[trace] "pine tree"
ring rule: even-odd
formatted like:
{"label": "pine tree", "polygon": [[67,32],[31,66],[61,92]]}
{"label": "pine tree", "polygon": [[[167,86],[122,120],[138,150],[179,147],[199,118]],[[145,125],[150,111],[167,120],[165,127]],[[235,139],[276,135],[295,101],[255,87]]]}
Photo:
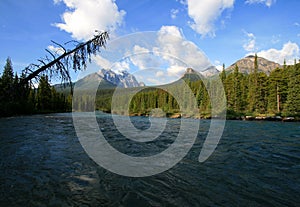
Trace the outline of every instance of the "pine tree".
{"label": "pine tree", "polygon": [[257,99],[256,112],[260,113],[261,114],[265,114],[267,110],[267,98],[268,94],[267,85],[267,80],[268,78],[266,74],[262,72],[261,72],[257,74],[257,92],[256,90],[257,95]]}
{"label": "pine tree", "polygon": [[289,75],[289,70],[287,69],[283,69],[277,68],[270,73],[268,80],[268,101],[268,112],[271,113],[281,113],[286,102],[287,96],[288,83]]}
{"label": "pine tree", "polygon": [[42,76],[40,79],[38,87],[37,98],[37,109],[42,112],[45,112],[50,110],[51,108],[51,89],[50,85],[48,81],[48,77],[46,76]]}
{"label": "pine tree", "polygon": [[226,64],[223,64],[222,69],[222,71],[220,75],[221,80],[223,84],[224,84],[224,83],[226,79],[225,65]]}
{"label": "pine tree", "polygon": [[4,68],[0,83],[0,116],[6,116],[11,115],[14,113],[12,104],[14,101],[13,102],[14,96],[14,86],[13,88],[14,83],[13,70],[12,63],[10,58],[7,58]]}
{"label": "pine tree", "polygon": [[257,54],[255,54],[254,61],[254,67],[252,71],[249,75],[248,95],[248,108],[249,112],[253,112],[257,111],[258,97],[259,99],[258,88],[258,59]]}
{"label": "pine tree", "polygon": [[12,98],[13,86],[13,70],[12,63],[10,58],[7,58],[6,63],[4,67],[3,75],[2,76],[1,81],[2,87],[1,85],[2,94],[3,98],[7,101],[11,101],[13,97]]}
{"label": "pine tree", "polygon": [[295,64],[297,65],[292,66],[291,74],[290,75],[288,85],[288,92],[286,105],[284,110],[284,114],[288,116],[300,116],[300,64]]}

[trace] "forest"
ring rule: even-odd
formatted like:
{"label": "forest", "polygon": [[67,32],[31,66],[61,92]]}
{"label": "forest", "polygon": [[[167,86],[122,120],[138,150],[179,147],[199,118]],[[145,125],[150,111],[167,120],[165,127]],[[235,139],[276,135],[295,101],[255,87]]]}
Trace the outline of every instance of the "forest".
{"label": "forest", "polygon": [[[195,111],[188,111],[192,109],[184,111],[174,96],[166,91],[175,91],[177,97],[182,95],[187,92],[183,88],[182,82],[178,81],[161,87],[145,87],[122,89],[110,88],[98,89],[96,99],[87,91],[78,91],[78,95],[72,98],[71,91],[65,92],[58,91],[50,84],[47,76],[41,76],[37,88],[29,84],[18,84],[22,78],[13,72],[12,61],[8,58],[1,77],[0,78],[0,116],[8,116],[26,114],[60,112],[72,111],[72,102],[74,111],[89,111],[100,110],[105,112],[126,115],[148,116],[157,108],[162,109],[163,113],[170,117],[178,117],[179,114],[185,117],[202,118],[211,118],[211,103],[210,95],[207,89],[216,85],[216,76],[207,78],[201,78],[195,73],[187,73],[181,78],[189,87],[196,101],[195,107],[198,111],[195,116]],[[253,68],[248,74],[241,73],[237,65],[233,71],[227,71],[224,66],[222,71],[219,75],[223,85],[226,96],[226,110],[228,119],[239,119],[244,116],[265,117],[279,116],[286,117],[294,117],[299,120],[300,116],[300,62],[293,65],[285,65],[281,68],[276,68],[268,75],[262,72],[258,72],[257,55],[255,57]],[[215,96],[219,95],[220,91],[215,91]],[[188,107],[193,102],[185,102]],[[113,97],[117,105],[112,102]]]}
{"label": "forest", "polygon": [[[288,65],[284,64],[282,68],[275,68],[268,76],[266,73],[258,71],[257,55],[255,58],[252,70],[247,74],[240,72],[236,64],[233,71],[227,71],[224,66],[222,71],[219,75],[223,85],[227,101],[226,106],[228,119],[240,119],[247,116],[260,117],[273,117],[277,116],[288,117],[293,117],[299,120],[300,114],[300,62],[293,65]],[[132,95],[132,100],[128,104],[128,97],[137,89],[122,89],[116,94],[113,89],[107,89],[99,90],[96,99],[96,109],[112,113],[130,115],[149,115],[152,109],[161,108],[166,115],[171,117],[180,114],[186,117],[195,116],[195,114],[183,114],[175,98],[167,92],[171,89],[182,92],[182,85],[176,82],[159,89],[157,88],[146,87],[139,89],[139,92]],[[216,77],[205,78],[201,78],[196,74],[185,74],[182,79],[187,83],[192,91],[197,103],[197,108],[200,112],[193,118],[211,118],[211,109],[210,96],[207,89],[213,87],[217,84]],[[77,109],[89,110],[93,110],[93,104],[89,102],[90,98],[87,92],[75,103],[81,103],[81,106],[77,106]],[[116,98],[117,106],[112,109],[112,93]],[[216,96],[221,92],[215,91]]]}
{"label": "forest", "polygon": [[33,114],[42,113],[63,112],[70,111],[72,102],[71,95],[66,96],[63,94],[56,91],[55,88],[50,85],[47,75],[42,75],[39,79],[39,83],[36,89],[31,83],[25,84],[21,84],[21,79],[25,77],[23,73],[20,78],[17,73],[14,74],[11,58],[7,58],[2,75],[0,78],[0,117],[19,115]]}

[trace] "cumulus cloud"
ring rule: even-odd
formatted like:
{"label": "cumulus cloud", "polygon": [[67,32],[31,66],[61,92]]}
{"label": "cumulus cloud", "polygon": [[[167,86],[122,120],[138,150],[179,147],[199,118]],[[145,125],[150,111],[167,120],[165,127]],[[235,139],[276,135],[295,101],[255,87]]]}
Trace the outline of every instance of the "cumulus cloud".
{"label": "cumulus cloud", "polygon": [[159,71],[155,73],[155,76],[158,77],[163,77],[165,75],[163,71]]}
{"label": "cumulus cloud", "polygon": [[187,0],[188,12],[189,17],[193,20],[190,23],[191,28],[195,30],[195,31],[203,36],[207,36],[208,35],[214,37],[215,35],[215,29],[214,22],[217,20],[224,10],[228,9],[233,8],[234,2],[234,0],[200,0],[202,1],[196,0]]}
{"label": "cumulus cloud", "polygon": [[277,0],[246,0],[246,2],[244,3],[249,4],[264,4],[269,7],[270,7],[277,2],[275,1]]}
{"label": "cumulus cloud", "polygon": [[272,61],[276,62],[280,64],[283,64],[285,59],[287,64],[292,64],[294,63],[294,59],[298,59],[300,54],[300,50],[298,45],[296,43],[288,42],[283,45],[282,49],[278,50],[273,48],[268,50],[264,50],[257,53],[258,56],[263,57]]}
{"label": "cumulus cloud", "polygon": [[102,57],[101,55],[96,55],[98,56],[93,56],[92,58],[95,63],[100,67],[106,69],[107,69],[111,68],[112,64],[110,61]]}
{"label": "cumulus cloud", "polygon": [[[154,51],[160,52],[160,55],[172,65],[188,67],[192,67],[197,70],[203,70],[207,68],[210,64],[208,59],[202,51],[200,51],[198,47],[193,43],[184,39],[182,33],[177,26],[163,26],[158,32],[158,48],[154,48]],[[177,70],[179,69],[174,67],[171,69]]]}
{"label": "cumulus cloud", "polygon": [[[181,30],[175,26],[162,26],[158,32],[152,33],[143,33],[145,34],[138,33],[132,36],[126,36],[125,39],[117,39],[118,48],[110,47],[114,45],[114,42],[112,41],[105,52],[95,57],[94,60],[101,68],[111,69],[115,71],[122,70],[130,70],[131,73],[136,73],[140,72],[143,74],[137,76],[145,78],[137,78],[147,84],[150,82],[147,78],[152,78],[156,79],[156,82],[160,82],[161,84],[173,82],[183,75],[187,68],[191,67],[200,72],[211,66],[210,62],[203,52],[193,43],[185,39]],[[117,60],[119,63],[115,64],[113,60]]]}
{"label": "cumulus cloud", "polygon": [[98,66],[101,68],[108,70],[111,70],[118,74],[119,73],[126,70],[129,71],[130,69],[130,61],[128,59],[124,59],[120,61],[112,63],[107,59],[101,56],[102,55],[96,55],[98,56],[93,56],[93,60],[96,64]]}
{"label": "cumulus cloud", "polygon": [[252,52],[256,50],[256,38],[254,34],[252,33],[247,33],[245,30],[244,32],[248,39],[247,40],[247,41],[243,46],[244,49],[249,52]]}
{"label": "cumulus cloud", "polygon": [[177,15],[179,11],[178,9],[172,9],[171,12],[171,17],[172,19],[176,19]]}
{"label": "cumulus cloud", "polygon": [[128,60],[126,60],[128,59],[124,60],[114,63],[110,69],[115,72],[118,73],[119,73],[126,70],[129,71],[130,69],[130,64]]}
{"label": "cumulus cloud", "polygon": [[174,26],[162,26],[158,32],[159,36],[160,37],[165,36],[169,36],[169,37],[173,36],[174,37],[183,38],[182,32],[178,27]]}
{"label": "cumulus cloud", "polygon": [[129,57],[133,65],[137,66],[140,69],[145,69],[152,66],[153,67],[159,63],[156,62],[158,61],[154,59],[153,55],[150,54],[150,50],[141,46],[135,44],[132,50],[132,55]]}
{"label": "cumulus cloud", "polygon": [[218,60],[215,60],[214,63],[215,66],[218,71],[222,71],[223,69],[223,64],[220,64],[222,63]]}
{"label": "cumulus cloud", "polygon": [[68,10],[61,16],[63,23],[55,23],[54,25],[62,30],[72,34],[72,37],[79,40],[86,40],[91,38],[94,34],[95,30],[104,31],[113,31],[122,24],[124,16],[126,12],[122,10],[120,12],[114,0],[54,0],[54,4],[55,3],[63,2],[67,6]]}
{"label": "cumulus cloud", "polygon": [[186,67],[178,65],[171,65],[167,70],[169,76],[181,77],[184,73],[186,71]]}
{"label": "cumulus cloud", "polygon": [[161,85],[165,83],[161,81],[163,80],[149,77],[145,79],[147,80],[146,81],[151,85]]}

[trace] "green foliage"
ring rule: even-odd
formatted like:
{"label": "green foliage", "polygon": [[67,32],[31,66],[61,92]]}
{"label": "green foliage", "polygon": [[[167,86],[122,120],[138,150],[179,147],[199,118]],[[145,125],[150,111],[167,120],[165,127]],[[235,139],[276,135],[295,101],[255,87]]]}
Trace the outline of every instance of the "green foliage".
{"label": "green foliage", "polygon": [[287,99],[285,108],[284,109],[284,114],[288,116],[300,116],[300,64],[297,64],[293,66],[295,67],[289,67],[290,77],[289,75],[288,84]]}
{"label": "green foliage", "polygon": [[[249,115],[255,116],[261,114],[292,116],[300,116],[300,64],[295,65],[280,69],[280,67],[272,71],[268,77],[265,73],[258,72],[258,61],[254,61],[253,71],[249,74],[244,74],[240,72],[237,65],[232,73],[226,74],[224,69],[219,76],[223,84],[227,100],[227,117],[234,118]],[[129,115],[149,115],[152,109],[160,108],[168,115],[177,114],[182,112],[177,101],[174,96],[166,91],[178,91],[178,95],[185,93],[179,82],[177,82],[164,86],[167,90],[149,87],[145,87],[133,96],[131,101],[127,98],[138,89],[123,89],[117,95],[118,108],[111,113],[127,114],[127,109],[121,107],[129,102]],[[221,93],[216,86],[217,82],[213,78],[203,79],[196,78],[194,74],[189,73],[182,78],[189,86],[195,97],[200,114],[200,117],[211,117],[211,100],[210,96],[221,97]],[[110,112],[111,97],[114,92],[112,89],[99,90],[96,100],[97,109],[105,110]]]}
{"label": "green foliage", "polygon": [[288,80],[288,71],[285,69],[281,69],[277,68],[270,73],[268,80],[268,91],[267,110],[271,113],[279,113],[282,111],[287,98]]}
{"label": "green foliage", "polygon": [[38,89],[32,89],[29,84],[20,83],[25,76],[23,73],[20,78],[17,73],[13,76],[13,69],[11,60],[8,58],[4,67],[3,73],[0,79],[0,116],[9,116],[16,115],[37,113],[52,112],[62,112],[70,109],[70,103],[65,98],[63,94],[57,93],[53,87],[51,87],[48,81],[48,78],[44,76],[41,77]]}

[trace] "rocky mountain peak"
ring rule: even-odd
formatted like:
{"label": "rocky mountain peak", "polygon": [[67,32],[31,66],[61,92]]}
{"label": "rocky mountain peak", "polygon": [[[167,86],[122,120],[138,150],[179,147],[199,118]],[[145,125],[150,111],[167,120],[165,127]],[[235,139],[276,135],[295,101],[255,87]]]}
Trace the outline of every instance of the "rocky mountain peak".
{"label": "rocky mountain peak", "polygon": [[[250,55],[246,57],[239,60],[230,66],[225,70],[229,71],[233,71],[236,64],[239,68],[239,71],[243,73],[248,73],[246,74],[252,73],[250,72],[254,70],[254,65],[255,57],[254,55]],[[282,67],[280,64],[273,62],[261,57],[259,57],[257,58],[258,66],[258,70],[259,72],[263,72],[269,75],[271,71],[277,68],[281,68]]]}
{"label": "rocky mountain peak", "polygon": [[208,77],[213,76],[217,74],[219,74],[219,72],[215,66],[211,66],[205,69],[205,70],[200,72],[200,73],[195,71],[195,70],[191,68],[187,68],[185,74],[185,75],[192,74],[197,74],[195,73],[203,75],[204,77]]}
{"label": "rocky mountain peak", "polygon": [[195,73],[195,70],[191,68],[187,68],[185,73],[188,74]]}
{"label": "rocky mountain peak", "polygon": [[126,88],[143,86],[144,84],[141,83],[141,84],[136,80],[135,76],[134,76],[127,71],[126,70],[115,72],[111,70],[101,69],[95,74],[97,75],[103,79],[111,83],[120,87]]}
{"label": "rocky mountain peak", "polygon": [[95,85],[100,83],[105,84],[100,87],[105,87],[109,88],[117,86],[119,87],[126,88],[144,86],[146,85],[143,83],[139,83],[134,76],[126,71],[115,72],[111,70],[102,69],[98,71],[98,72],[90,74],[79,80],[75,83],[78,86],[82,88],[80,89],[88,89],[95,86]]}

